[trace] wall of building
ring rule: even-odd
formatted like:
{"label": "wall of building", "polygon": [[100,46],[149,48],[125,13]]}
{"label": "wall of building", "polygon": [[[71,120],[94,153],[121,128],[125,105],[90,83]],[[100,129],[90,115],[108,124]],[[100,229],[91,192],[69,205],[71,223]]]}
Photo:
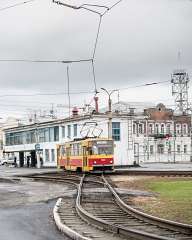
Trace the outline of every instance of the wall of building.
{"label": "wall of building", "polygon": [[[56,166],[57,164],[57,144],[66,142],[75,139],[73,138],[78,138],[82,137],[81,132],[83,124],[88,121],[86,119],[78,120],[78,121],[74,119],[69,122],[65,122],[58,124],[59,128],[59,141],[49,142],[44,142],[38,141],[40,150],[43,160],[43,165],[47,167]],[[124,118],[118,117],[113,119],[113,127],[119,126],[119,132],[118,129],[113,129],[114,134],[116,134],[115,148],[114,153],[114,159],[115,165],[132,165],[134,160],[133,152],[133,148],[128,150],[128,120]],[[16,156],[19,160],[19,152],[24,151],[25,163],[27,158],[30,154],[30,151],[35,149],[36,142],[30,144],[24,143],[25,144],[13,145],[5,146],[5,151],[7,155]],[[101,137],[108,137],[108,118],[102,116],[102,117],[97,116],[90,121],[97,121],[98,125],[94,132],[96,134],[100,132],[100,129],[102,129]],[[20,130],[24,135],[28,132],[35,128],[29,126],[27,130]],[[38,128],[38,132],[40,132],[42,128],[40,125]],[[12,132],[19,132],[18,127]],[[54,157],[55,155],[54,162],[52,156],[54,150]],[[43,128],[50,127],[49,124],[47,126],[43,126]],[[82,133],[82,134],[86,134],[86,131]],[[10,131],[5,131],[8,133]]]}
{"label": "wall of building", "polygon": [[[113,114],[112,135],[115,142],[114,159],[115,165],[122,166],[137,164],[144,162],[189,162],[191,154],[190,119],[188,116],[176,117],[170,109],[166,109],[164,105],[160,104],[155,108],[151,108],[138,115],[132,115],[116,113]],[[57,120],[45,123],[42,123],[35,126],[33,125],[10,129],[5,131],[5,133],[11,133],[24,132],[24,136],[28,130],[28,132],[35,129],[38,131],[39,139],[33,139],[33,143],[29,143],[15,144],[7,146],[4,149],[7,154],[12,154],[18,157],[21,151],[25,152],[25,160],[32,150],[34,151],[36,143],[39,143],[40,152],[43,159],[43,165],[48,167],[57,165],[57,144],[66,142],[74,139],[75,138],[80,138],[86,134],[86,130],[81,133],[84,122],[97,122],[96,129],[93,125],[90,131],[91,132],[96,135],[102,130],[101,137],[108,137],[108,118],[107,114],[96,114],[89,117],[83,117],[83,116],[69,119]],[[54,127],[59,127],[58,138],[54,141],[50,140],[46,142],[40,140],[45,138],[39,135],[42,134],[42,128],[52,128]],[[22,142],[20,139],[16,138],[16,142]]]}

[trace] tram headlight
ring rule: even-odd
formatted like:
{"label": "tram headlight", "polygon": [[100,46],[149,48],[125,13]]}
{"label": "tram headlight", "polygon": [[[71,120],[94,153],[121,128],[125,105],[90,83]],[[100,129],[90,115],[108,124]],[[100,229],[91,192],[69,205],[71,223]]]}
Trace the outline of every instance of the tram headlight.
{"label": "tram headlight", "polygon": [[94,161],[94,165],[95,164],[98,162]]}
{"label": "tram headlight", "polygon": [[113,160],[110,160],[110,163],[113,163]]}

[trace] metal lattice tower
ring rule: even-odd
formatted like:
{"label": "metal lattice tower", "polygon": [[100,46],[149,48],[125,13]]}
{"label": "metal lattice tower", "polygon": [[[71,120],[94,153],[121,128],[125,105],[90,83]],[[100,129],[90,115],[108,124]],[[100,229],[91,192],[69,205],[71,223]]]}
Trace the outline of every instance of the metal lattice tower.
{"label": "metal lattice tower", "polygon": [[187,114],[189,107],[188,96],[189,82],[189,78],[188,74],[185,70],[181,69],[177,70],[175,70],[172,75],[171,81],[172,85],[172,96],[175,96],[175,111],[181,114]]}

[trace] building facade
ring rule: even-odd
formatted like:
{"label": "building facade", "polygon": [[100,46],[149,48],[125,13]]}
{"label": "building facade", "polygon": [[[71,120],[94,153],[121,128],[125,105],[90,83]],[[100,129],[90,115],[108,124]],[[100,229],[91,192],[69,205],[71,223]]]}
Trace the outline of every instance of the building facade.
{"label": "building facade", "polygon": [[[175,116],[172,110],[167,108],[162,104],[158,104],[156,107],[143,109],[140,113],[136,113],[133,108],[125,112],[120,111],[117,109],[113,111],[112,130],[112,136],[115,142],[114,161],[116,166],[125,166],[137,164],[144,162],[190,162],[192,153],[191,139],[191,116]],[[104,113],[94,113],[82,116],[78,115],[63,119],[44,122],[4,129],[4,155],[7,157],[16,157],[18,162],[21,167],[26,165],[35,167],[37,163],[37,151],[40,156],[43,166],[50,167],[57,167],[57,144],[66,142],[77,138],[84,137],[88,133],[94,135],[104,137],[108,137],[108,112]]]}
{"label": "building facade", "polygon": [[173,110],[171,109],[167,109],[163,104],[159,104],[154,108],[149,108],[144,110],[143,115],[133,121],[134,155],[136,160],[140,162],[187,162],[191,161],[192,152],[191,125],[191,116],[187,115],[174,115]]}
{"label": "building facade", "polygon": [[[4,149],[4,154],[8,157],[16,157],[19,165],[21,166],[26,166],[29,158],[30,158],[30,166],[35,167],[37,163],[36,152],[38,152],[43,162],[43,166],[49,167],[53,167],[57,166],[57,144],[62,143],[78,138],[84,137],[88,131],[93,135],[100,135],[102,137],[108,137],[108,116],[105,114],[90,114],[92,115],[76,116],[60,120],[55,120],[47,122],[32,124],[12,128],[4,129],[4,140],[5,144]],[[134,160],[133,148],[128,150],[128,127],[131,123],[130,119],[123,115],[121,116],[114,116],[112,124],[112,135],[115,142],[115,149],[114,156],[116,165],[132,165]],[[124,148],[121,147],[123,144]]]}

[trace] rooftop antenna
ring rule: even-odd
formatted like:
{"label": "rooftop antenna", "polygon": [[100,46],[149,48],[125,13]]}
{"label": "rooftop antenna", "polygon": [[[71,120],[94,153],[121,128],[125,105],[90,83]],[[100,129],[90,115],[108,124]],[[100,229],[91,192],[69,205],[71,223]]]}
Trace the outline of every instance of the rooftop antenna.
{"label": "rooftop antenna", "polygon": [[178,55],[178,69],[174,70],[171,76],[172,90],[172,96],[176,97],[175,98],[175,111],[180,114],[185,115],[188,113],[189,105],[188,95],[189,83],[189,78],[188,74],[185,70],[181,68],[181,53],[179,50]]}

